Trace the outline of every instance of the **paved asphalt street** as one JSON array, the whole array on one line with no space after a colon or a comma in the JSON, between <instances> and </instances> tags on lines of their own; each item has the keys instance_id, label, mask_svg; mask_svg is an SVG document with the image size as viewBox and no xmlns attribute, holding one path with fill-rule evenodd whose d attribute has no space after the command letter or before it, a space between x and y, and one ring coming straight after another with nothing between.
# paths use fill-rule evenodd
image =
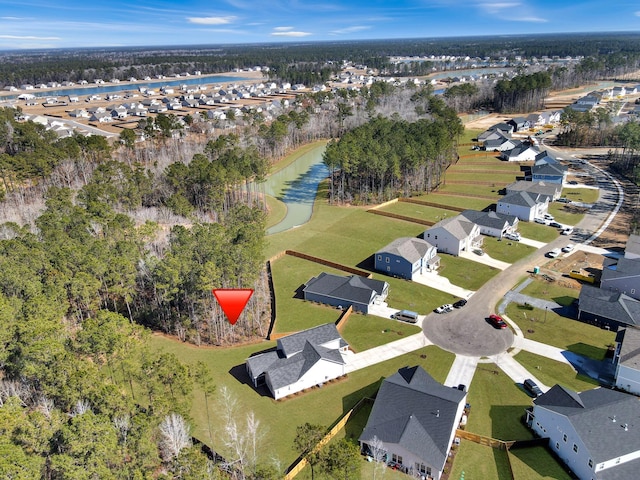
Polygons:
<instances>
[{"instance_id":1,"label":"paved asphalt street","mask_svg":"<svg viewBox=\"0 0 640 480\"><path fill-rule=\"evenodd\" d=\"M514 342L514 335L511 329L498 330L488 323L487 318L505 295L526 274L533 271L533 267L543 264L548 260L544 257L549 250L563 247L569 239L565 236L560 236L545 247L538 250L508 267L482 286L468 301L466 306L446 314L429 313L423 323L424 332L430 342L444 349L460 355L473 356L493 356L506 351ZM570 238L571 243L589 242L607 219L608 215L615 209L619 198L618 186L605 173L585 163L585 167L596 179L600 188L600 197L595 205L575 228L575 234Z\"/></svg>"}]
</instances>

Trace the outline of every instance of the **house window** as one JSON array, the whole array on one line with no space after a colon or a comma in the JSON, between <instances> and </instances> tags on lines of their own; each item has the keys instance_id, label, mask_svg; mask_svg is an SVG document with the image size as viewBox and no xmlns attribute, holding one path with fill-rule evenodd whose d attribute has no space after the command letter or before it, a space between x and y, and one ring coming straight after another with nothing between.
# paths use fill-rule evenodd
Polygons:
<instances>
[{"instance_id":1,"label":"house window","mask_svg":"<svg viewBox=\"0 0 640 480\"><path fill-rule=\"evenodd\" d=\"M430 234L428 232L427 234L427 238L430 238Z\"/></svg>"},{"instance_id":2,"label":"house window","mask_svg":"<svg viewBox=\"0 0 640 480\"><path fill-rule=\"evenodd\" d=\"M386 256L385 261L386 263L390 263L388 256L387 258Z\"/></svg>"},{"instance_id":3,"label":"house window","mask_svg":"<svg viewBox=\"0 0 640 480\"><path fill-rule=\"evenodd\" d=\"M390 272L390 266L387 266L387 272Z\"/></svg>"},{"instance_id":4,"label":"house window","mask_svg":"<svg viewBox=\"0 0 640 480\"><path fill-rule=\"evenodd\" d=\"M578 448L577 444L574 443L573 446L573 450L576 454L578 452Z\"/></svg>"},{"instance_id":5,"label":"house window","mask_svg":"<svg viewBox=\"0 0 640 480\"><path fill-rule=\"evenodd\" d=\"M593 468L593 462L591 458L590 460L589 458L588 463L589 468Z\"/></svg>"},{"instance_id":6,"label":"house window","mask_svg":"<svg viewBox=\"0 0 640 480\"><path fill-rule=\"evenodd\" d=\"M555 448L558 449L559 449L560 445L559 442L556 442L555 444Z\"/></svg>"},{"instance_id":7,"label":"house window","mask_svg":"<svg viewBox=\"0 0 640 480\"><path fill-rule=\"evenodd\" d=\"M438 238L436 234L434 238L435 238L436 241Z\"/></svg>"},{"instance_id":8,"label":"house window","mask_svg":"<svg viewBox=\"0 0 640 480\"><path fill-rule=\"evenodd\" d=\"M567 440L567 436L565 433L563 436L563 441L566 442Z\"/></svg>"},{"instance_id":9,"label":"house window","mask_svg":"<svg viewBox=\"0 0 640 480\"><path fill-rule=\"evenodd\" d=\"M392 454L392 461L397 464L402 465L402 456L394 454Z\"/></svg>"},{"instance_id":10,"label":"house window","mask_svg":"<svg viewBox=\"0 0 640 480\"><path fill-rule=\"evenodd\" d=\"M416 472L418 472L424 475L425 473L426 475L426 467L424 464L416 462L415 464L415 468Z\"/></svg>"},{"instance_id":11,"label":"house window","mask_svg":"<svg viewBox=\"0 0 640 480\"><path fill-rule=\"evenodd\" d=\"M631 293L630 291L631 294L635 294L635 289L631 289Z\"/></svg>"},{"instance_id":12,"label":"house window","mask_svg":"<svg viewBox=\"0 0 640 480\"><path fill-rule=\"evenodd\" d=\"M382 256L380 255L377 256L378 261L382 261Z\"/></svg>"}]
</instances>

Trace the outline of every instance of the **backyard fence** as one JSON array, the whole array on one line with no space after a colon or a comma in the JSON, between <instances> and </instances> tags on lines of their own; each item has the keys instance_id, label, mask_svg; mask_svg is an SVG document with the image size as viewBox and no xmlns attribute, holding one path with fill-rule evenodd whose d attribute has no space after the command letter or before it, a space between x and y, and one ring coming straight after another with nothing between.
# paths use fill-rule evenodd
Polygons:
<instances>
[{"instance_id":1,"label":"backyard fence","mask_svg":"<svg viewBox=\"0 0 640 480\"><path fill-rule=\"evenodd\" d=\"M373 210L376 210L398 202L400 200L397 198L390 200L374 206L369 209Z\"/></svg>"},{"instance_id":2,"label":"backyard fence","mask_svg":"<svg viewBox=\"0 0 640 480\"><path fill-rule=\"evenodd\" d=\"M339 318L336 322L336 326L337 330L341 333L343 328L350 316L353 312L353 307L350 305L347 309L343 311L343 312Z\"/></svg>"},{"instance_id":3,"label":"backyard fence","mask_svg":"<svg viewBox=\"0 0 640 480\"><path fill-rule=\"evenodd\" d=\"M304 259L312 262L317 263L353 274L361 276L368 278L372 278L372 274L364 270L348 266L327 260L322 258L309 255L299 252L291 250L286 250L286 254L295 257Z\"/></svg>"},{"instance_id":4,"label":"backyard fence","mask_svg":"<svg viewBox=\"0 0 640 480\"><path fill-rule=\"evenodd\" d=\"M441 192L435 191L430 194L436 195L440 195L460 197L463 197L492 200L495 201L497 197L491 196L478 194L474 194L461 192Z\"/></svg>"},{"instance_id":5,"label":"backyard fence","mask_svg":"<svg viewBox=\"0 0 640 480\"><path fill-rule=\"evenodd\" d=\"M320 449L330 441L337 433L343 429L350 418L361 409L364 405L373 403L373 399L364 397L354 407L343 415L316 446L313 450L314 452ZM299 457L287 470L284 480L291 480L302 470L307 466L308 462L306 457Z\"/></svg>"},{"instance_id":6,"label":"backyard fence","mask_svg":"<svg viewBox=\"0 0 640 480\"><path fill-rule=\"evenodd\" d=\"M427 220L396 214L382 211L378 210L370 209L366 212L383 216L402 220L423 225L428 226L434 226L435 222Z\"/></svg>"},{"instance_id":7,"label":"backyard fence","mask_svg":"<svg viewBox=\"0 0 640 480\"><path fill-rule=\"evenodd\" d=\"M465 439L481 445L490 446L490 447L502 450L508 450L516 442L512 441L504 441L485 436L472 433L461 429L457 429L456 436L460 437L461 439Z\"/></svg>"},{"instance_id":8,"label":"backyard fence","mask_svg":"<svg viewBox=\"0 0 640 480\"><path fill-rule=\"evenodd\" d=\"M432 207L444 209L459 212L466 210L466 208L440 204L439 203L431 202L409 198L402 198L398 200L403 203L410 203L419 205Z\"/></svg>"}]
</instances>

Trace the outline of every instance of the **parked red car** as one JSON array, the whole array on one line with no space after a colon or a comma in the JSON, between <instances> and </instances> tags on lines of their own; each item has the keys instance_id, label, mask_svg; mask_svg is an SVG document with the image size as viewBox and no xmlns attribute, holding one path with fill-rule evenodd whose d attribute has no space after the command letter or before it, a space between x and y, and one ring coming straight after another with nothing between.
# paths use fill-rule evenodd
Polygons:
<instances>
[{"instance_id":1,"label":"parked red car","mask_svg":"<svg viewBox=\"0 0 640 480\"><path fill-rule=\"evenodd\" d=\"M507 324L506 323L500 316L495 314L492 314L489 316L489 320L492 325L497 328L503 329L507 328Z\"/></svg>"}]
</instances>

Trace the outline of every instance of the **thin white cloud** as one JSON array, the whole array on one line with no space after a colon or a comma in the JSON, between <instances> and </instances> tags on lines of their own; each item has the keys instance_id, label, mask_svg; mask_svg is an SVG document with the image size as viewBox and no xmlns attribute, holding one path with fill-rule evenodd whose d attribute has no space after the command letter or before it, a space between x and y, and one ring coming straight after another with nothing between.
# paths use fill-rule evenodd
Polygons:
<instances>
[{"instance_id":1,"label":"thin white cloud","mask_svg":"<svg viewBox=\"0 0 640 480\"><path fill-rule=\"evenodd\" d=\"M532 16L528 16L530 17L518 17L511 19L514 21L527 22L540 23L544 23L548 22L548 20L543 18Z\"/></svg>"},{"instance_id":2,"label":"thin white cloud","mask_svg":"<svg viewBox=\"0 0 640 480\"><path fill-rule=\"evenodd\" d=\"M288 26L282 26L278 27L274 27L274 31L280 32L284 32L293 30L294 27Z\"/></svg>"},{"instance_id":3,"label":"thin white cloud","mask_svg":"<svg viewBox=\"0 0 640 480\"><path fill-rule=\"evenodd\" d=\"M0 39L21 40L45 40L49 41L54 40L61 40L61 38L59 37L48 37L30 36L8 35L0 35Z\"/></svg>"},{"instance_id":4,"label":"thin white cloud","mask_svg":"<svg viewBox=\"0 0 640 480\"><path fill-rule=\"evenodd\" d=\"M1 20L7 20L11 21L18 20L28 20L25 18L21 17L3 16L4 17L0 17Z\"/></svg>"},{"instance_id":5,"label":"thin white cloud","mask_svg":"<svg viewBox=\"0 0 640 480\"><path fill-rule=\"evenodd\" d=\"M348 34L370 29L372 27L368 26L350 26L352 27L348 27L331 31L330 33L335 34Z\"/></svg>"},{"instance_id":6,"label":"thin white cloud","mask_svg":"<svg viewBox=\"0 0 640 480\"><path fill-rule=\"evenodd\" d=\"M220 17L188 17L187 20L191 23L203 25L223 25L231 23L238 18L234 16L222 16Z\"/></svg>"},{"instance_id":7,"label":"thin white cloud","mask_svg":"<svg viewBox=\"0 0 640 480\"><path fill-rule=\"evenodd\" d=\"M275 31L271 33L272 36L291 37L303 37L308 36L313 34L309 32L297 31Z\"/></svg>"}]
</instances>

